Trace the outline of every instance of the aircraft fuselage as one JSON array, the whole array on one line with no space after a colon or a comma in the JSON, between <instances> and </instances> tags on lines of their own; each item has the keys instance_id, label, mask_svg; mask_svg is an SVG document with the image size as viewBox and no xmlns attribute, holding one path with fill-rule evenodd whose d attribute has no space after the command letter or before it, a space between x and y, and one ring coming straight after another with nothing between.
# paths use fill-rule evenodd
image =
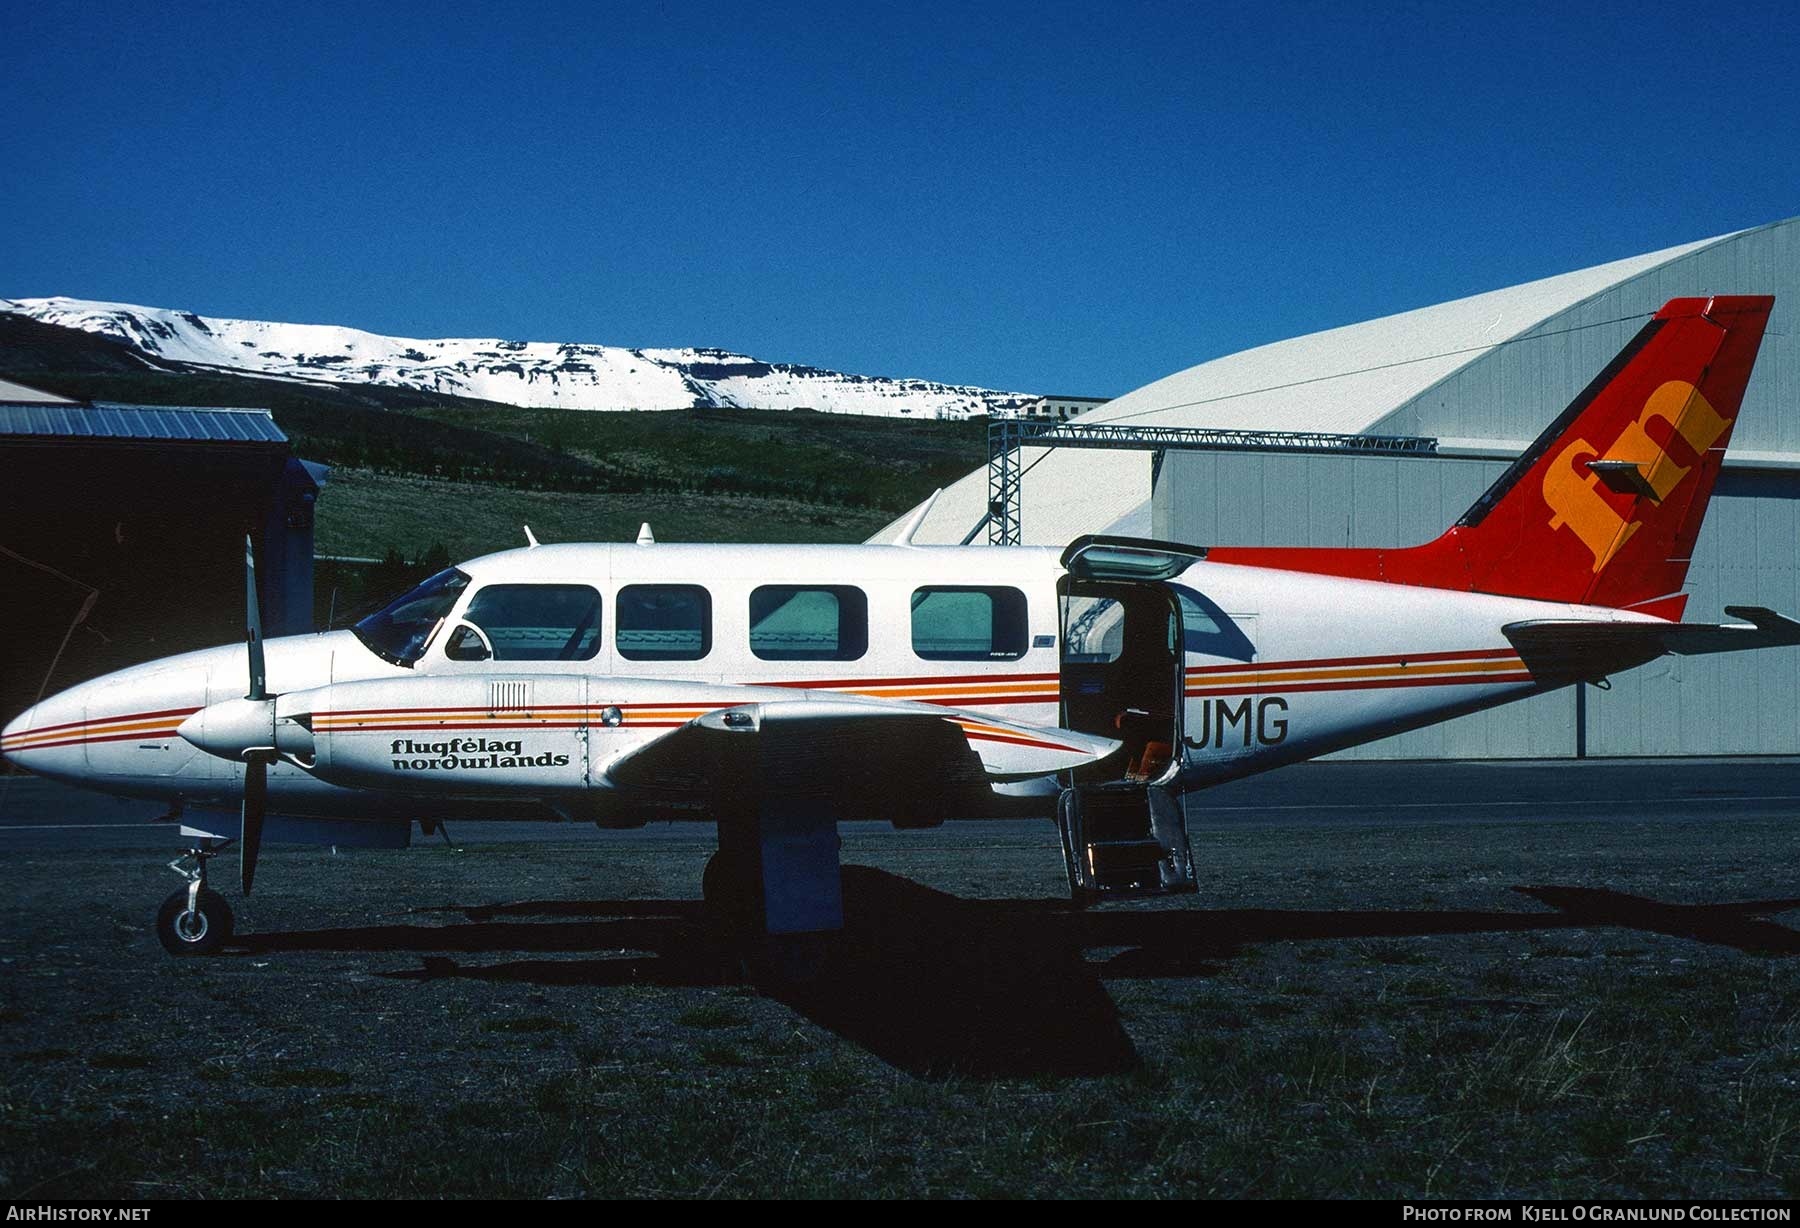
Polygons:
<instances>
[{"instance_id":1,"label":"aircraft fuselage","mask_svg":"<svg viewBox=\"0 0 1800 1228\"><path fill-rule=\"evenodd\" d=\"M1110 607L1135 590L1073 583L1053 549L971 547L628 545L586 544L513 549L464 563L409 638L406 625L273 638L266 645L269 692L276 695L399 679L465 680L457 703L403 703L369 716L333 714L337 727L378 733L387 763L361 787L329 782L287 761L269 771L269 806L284 813L352 818L591 817L597 812L570 800L604 787L608 762L708 710L799 694L913 703L1043 727L1118 736L1114 709L1139 708L1150 727L1141 739L1172 747L1149 771L1179 790L1202 787L1516 698L1564 681L1533 677L1501 629L1510 622L1549 617L1654 621L1627 612L1197 561L1157 589L1178 597L1179 619ZM3 752L29 771L113 794L200 806L236 806L245 768L177 733L198 712L245 693L244 647L231 644L136 666L71 688L20 716L5 729ZM508 684L538 683L539 692L516 720L495 720Z\"/></svg>"}]
</instances>

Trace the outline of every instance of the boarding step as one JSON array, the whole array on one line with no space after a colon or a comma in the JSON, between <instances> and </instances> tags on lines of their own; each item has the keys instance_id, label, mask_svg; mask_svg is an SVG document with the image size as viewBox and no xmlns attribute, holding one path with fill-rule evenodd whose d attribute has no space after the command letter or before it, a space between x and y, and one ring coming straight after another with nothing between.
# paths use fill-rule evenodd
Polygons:
<instances>
[{"instance_id":1,"label":"boarding step","mask_svg":"<svg viewBox=\"0 0 1800 1228\"><path fill-rule=\"evenodd\" d=\"M1082 904L1108 899L1158 896L1196 891L1197 885L1180 799L1164 788L1132 782L1078 785L1060 793L1057 810L1072 898Z\"/></svg>"}]
</instances>

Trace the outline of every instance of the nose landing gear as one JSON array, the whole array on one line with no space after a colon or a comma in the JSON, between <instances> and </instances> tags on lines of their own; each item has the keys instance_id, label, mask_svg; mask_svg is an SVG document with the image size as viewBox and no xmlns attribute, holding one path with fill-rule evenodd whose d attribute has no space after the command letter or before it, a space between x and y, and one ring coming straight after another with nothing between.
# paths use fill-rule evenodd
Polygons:
<instances>
[{"instance_id":1,"label":"nose landing gear","mask_svg":"<svg viewBox=\"0 0 1800 1228\"><path fill-rule=\"evenodd\" d=\"M167 897L157 912L155 927L158 940L168 953L181 957L213 954L231 937L234 925L233 915L224 897L206 884L206 862L234 842L228 839L210 841L191 849L170 863L170 868L188 880L187 885Z\"/></svg>"}]
</instances>

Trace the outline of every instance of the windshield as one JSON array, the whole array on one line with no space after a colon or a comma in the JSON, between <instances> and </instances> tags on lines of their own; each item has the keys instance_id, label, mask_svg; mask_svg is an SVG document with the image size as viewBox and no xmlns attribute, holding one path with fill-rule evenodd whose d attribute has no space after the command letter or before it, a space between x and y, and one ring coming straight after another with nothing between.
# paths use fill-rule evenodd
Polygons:
<instances>
[{"instance_id":1,"label":"windshield","mask_svg":"<svg viewBox=\"0 0 1800 1228\"><path fill-rule=\"evenodd\" d=\"M409 667L420 657L470 581L467 575L453 568L441 572L354 624L353 631L369 649L390 662Z\"/></svg>"}]
</instances>

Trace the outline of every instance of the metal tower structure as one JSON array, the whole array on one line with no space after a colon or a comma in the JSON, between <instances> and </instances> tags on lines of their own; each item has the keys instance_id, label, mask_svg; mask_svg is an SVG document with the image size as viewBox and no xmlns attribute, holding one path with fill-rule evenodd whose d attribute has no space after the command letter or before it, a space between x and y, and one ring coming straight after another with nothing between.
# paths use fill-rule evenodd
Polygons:
<instances>
[{"instance_id":1,"label":"metal tower structure","mask_svg":"<svg viewBox=\"0 0 1800 1228\"><path fill-rule=\"evenodd\" d=\"M1153 465L1158 467L1166 450L1274 451L1422 456L1436 454L1437 440L1431 437L1342 434L1293 431L1259 431L1206 428L1125 425L1113 423L1075 424L1007 418L990 422L988 433L988 512L963 540L966 545L986 527L991 545L1017 545L1021 542L1023 451L1026 447L1047 449L1074 448L1152 451Z\"/></svg>"}]
</instances>

